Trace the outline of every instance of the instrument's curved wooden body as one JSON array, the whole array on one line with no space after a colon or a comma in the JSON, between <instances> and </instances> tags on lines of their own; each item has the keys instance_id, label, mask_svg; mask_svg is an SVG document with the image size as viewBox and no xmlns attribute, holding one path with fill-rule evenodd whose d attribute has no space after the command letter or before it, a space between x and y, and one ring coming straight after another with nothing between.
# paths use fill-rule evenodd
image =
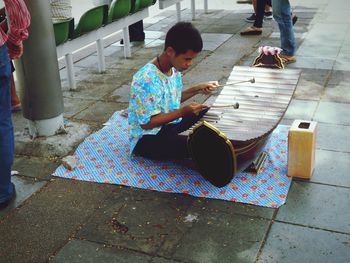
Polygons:
<instances>
[{"instance_id":1,"label":"instrument's curved wooden body","mask_svg":"<svg viewBox=\"0 0 350 263\"><path fill-rule=\"evenodd\" d=\"M268 140L269 136L280 122L286 112L295 90L300 76L300 70L288 69L275 69L235 66L227 81L228 83L244 81L248 79L255 78L255 83L251 83L247 82L223 87L220 93L211 96L205 103L214 106L200 119L214 126L230 140L233 146L237 162L238 170L242 170L248 166L261 150ZM235 103L236 102L240 103L238 109L219 107L221 106ZM204 144L203 151L210 151ZM187 135L191 132L191 129L182 134Z\"/></svg>"}]
</instances>

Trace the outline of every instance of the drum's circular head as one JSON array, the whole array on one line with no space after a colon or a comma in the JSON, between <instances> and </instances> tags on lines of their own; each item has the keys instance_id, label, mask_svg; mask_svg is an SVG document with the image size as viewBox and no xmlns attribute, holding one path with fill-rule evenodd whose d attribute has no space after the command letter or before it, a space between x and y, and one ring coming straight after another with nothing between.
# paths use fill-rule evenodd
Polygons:
<instances>
[{"instance_id":1,"label":"drum's circular head","mask_svg":"<svg viewBox=\"0 0 350 263\"><path fill-rule=\"evenodd\" d=\"M217 187L222 187L230 183L236 171L236 158L232 144L223 133L221 133L218 129L206 122L203 122L194 128L188 139L188 146L192 159L201 175L212 184Z\"/></svg>"}]
</instances>

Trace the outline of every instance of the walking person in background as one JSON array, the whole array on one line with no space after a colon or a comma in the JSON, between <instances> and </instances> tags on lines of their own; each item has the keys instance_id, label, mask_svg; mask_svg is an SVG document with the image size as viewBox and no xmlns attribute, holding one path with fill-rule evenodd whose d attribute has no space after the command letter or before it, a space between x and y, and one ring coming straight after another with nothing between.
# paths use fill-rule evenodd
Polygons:
<instances>
[{"instance_id":1,"label":"walking person in background","mask_svg":"<svg viewBox=\"0 0 350 263\"><path fill-rule=\"evenodd\" d=\"M22 41L28 37L28 33L27 29L30 23L30 15L23 0L4 0L5 8L7 14L7 18L9 22L9 32L8 36L0 27L0 209L1 209L7 206L15 196L15 187L13 183L11 183L11 168L14 157L14 135L11 114L11 95L10 91L11 73L11 68L10 59L17 59L22 55L23 51Z\"/></svg>"},{"instance_id":2,"label":"walking person in background","mask_svg":"<svg viewBox=\"0 0 350 263\"><path fill-rule=\"evenodd\" d=\"M246 19L246 20L250 22L250 20L254 15L254 19L253 22L254 22L253 26L247 27L244 31L240 32L240 35L244 36L249 35L261 35L262 33L262 29L264 17L271 17L268 19L272 19L272 13L271 11L267 12L265 11L268 6L270 10L271 8L271 0L256 0L254 1L255 3L254 8L255 12L252 16Z\"/></svg>"},{"instance_id":3,"label":"walking person in background","mask_svg":"<svg viewBox=\"0 0 350 263\"><path fill-rule=\"evenodd\" d=\"M251 16L245 19L245 21L252 23L253 23L256 21L258 14L258 12L262 12L259 14L262 14L262 19L265 19L270 20L273 18L272 13L271 0L262 0L263 3L261 3L261 0L254 0L252 1L254 12ZM260 2L260 7L258 7L258 3Z\"/></svg>"},{"instance_id":4,"label":"walking person in background","mask_svg":"<svg viewBox=\"0 0 350 263\"><path fill-rule=\"evenodd\" d=\"M292 19L291 6L289 0L272 0L273 16L279 27L280 33L281 48L282 50L281 54L279 55L282 59L284 64L288 64L291 63L296 62L295 52L296 50L296 43L293 28L293 23Z\"/></svg>"}]
</instances>

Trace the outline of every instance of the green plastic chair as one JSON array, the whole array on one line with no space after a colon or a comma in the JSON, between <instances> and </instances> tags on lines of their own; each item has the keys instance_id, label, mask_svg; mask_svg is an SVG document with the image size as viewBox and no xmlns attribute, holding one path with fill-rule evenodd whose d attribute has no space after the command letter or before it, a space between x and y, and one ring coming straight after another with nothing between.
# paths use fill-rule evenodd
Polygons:
<instances>
[{"instance_id":1,"label":"green plastic chair","mask_svg":"<svg viewBox=\"0 0 350 263\"><path fill-rule=\"evenodd\" d=\"M111 4L111 5L108 12L108 23L110 23L121 18L126 16L130 13L131 7L131 0L114 0Z\"/></svg>"},{"instance_id":2,"label":"green plastic chair","mask_svg":"<svg viewBox=\"0 0 350 263\"><path fill-rule=\"evenodd\" d=\"M71 35L72 29L74 29L74 20L73 18L71 19L60 22L55 23L53 24L54 30L55 39L56 45L57 46L65 42L69 39Z\"/></svg>"},{"instance_id":3,"label":"green plastic chair","mask_svg":"<svg viewBox=\"0 0 350 263\"><path fill-rule=\"evenodd\" d=\"M153 3L154 0L131 0L131 9L130 13L134 13L143 9L154 4Z\"/></svg>"},{"instance_id":4,"label":"green plastic chair","mask_svg":"<svg viewBox=\"0 0 350 263\"><path fill-rule=\"evenodd\" d=\"M81 35L88 32L95 30L99 28L107 21L108 13L108 5L102 5L91 9L84 13L81 17L74 31L74 36L72 37L76 38Z\"/></svg>"}]
</instances>

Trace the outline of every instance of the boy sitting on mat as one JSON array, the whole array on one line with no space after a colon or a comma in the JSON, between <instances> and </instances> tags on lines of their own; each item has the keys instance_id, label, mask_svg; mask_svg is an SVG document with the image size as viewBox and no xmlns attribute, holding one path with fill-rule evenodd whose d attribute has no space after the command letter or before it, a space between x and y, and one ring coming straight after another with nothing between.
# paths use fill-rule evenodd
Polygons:
<instances>
[{"instance_id":1,"label":"boy sitting on mat","mask_svg":"<svg viewBox=\"0 0 350 263\"><path fill-rule=\"evenodd\" d=\"M188 129L201 118L208 109L206 105L193 102L185 106L180 104L197 94L208 94L217 89L218 85L218 81L202 83L185 90L183 89L182 76L181 72L186 70L191 67L193 59L201 52L203 45L201 36L199 32L191 23L185 22L179 22L170 29L166 36L164 49L162 53L144 66L135 74L132 81L128 113L129 135L131 153L151 159L181 159L189 157L189 152L187 148L187 138L178 134Z\"/></svg>"}]
</instances>

